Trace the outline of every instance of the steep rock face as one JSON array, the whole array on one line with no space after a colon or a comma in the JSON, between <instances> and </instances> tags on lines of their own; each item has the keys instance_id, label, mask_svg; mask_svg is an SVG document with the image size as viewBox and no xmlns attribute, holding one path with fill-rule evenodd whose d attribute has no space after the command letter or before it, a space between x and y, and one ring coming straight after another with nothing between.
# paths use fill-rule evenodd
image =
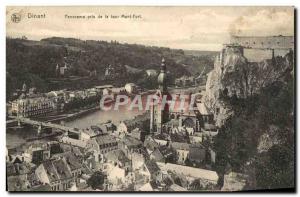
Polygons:
<instances>
[{"instance_id":1,"label":"steep rock face","mask_svg":"<svg viewBox=\"0 0 300 197\"><path fill-rule=\"evenodd\" d=\"M232 110L230 106L226 106L224 102L220 98L224 92L231 95L235 93L235 91L240 84L240 77L236 71L240 69L245 67L247 60L243 57L241 48L233 48L227 47L222 50L219 56L217 56L215 61L214 68L208 75L208 77L206 85L206 89L205 102L209 109L214 113L217 126L221 126L228 117L232 114Z\"/></svg>"},{"instance_id":2,"label":"steep rock face","mask_svg":"<svg viewBox=\"0 0 300 197\"><path fill-rule=\"evenodd\" d=\"M284 81L283 77L286 72L291 72L293 69L293 58L292 52L283 57L277 57L272 60L266 60L256 63L249 63L243 55L243 48L236 46L226 46L216 58L214 65L214 69L209 73L206 85L205 103L215 116L216 125L219 126L223 125L225 120L233 113L232 106L226 105L220 97L225 96L241 98L247 98L259 93L261 89L276 81Z\"/></svg>"},{"instance_id":3,"label":"steep rock face","mask_svg":"<svg viewBox=\"0 0 300 197\"><path fill-rule=\"evenodd\" d=\"M294 79L293 70L294 64L292 51L284 57L276 57L269 60L265 60L261 62L251 63L244 57L242 48L234 46L226 46L216 59L213 70L209 74L206 89L205 102L214 114L217 126L219 126L219 132L214 141L214 147L216 150L216 168L221 178L228 170L228 165L232 171L249 175L250 184L250 188L259 188L263 189L272 188L283 188L294 187L294 112Z\"/></svg>"}]
</instances>

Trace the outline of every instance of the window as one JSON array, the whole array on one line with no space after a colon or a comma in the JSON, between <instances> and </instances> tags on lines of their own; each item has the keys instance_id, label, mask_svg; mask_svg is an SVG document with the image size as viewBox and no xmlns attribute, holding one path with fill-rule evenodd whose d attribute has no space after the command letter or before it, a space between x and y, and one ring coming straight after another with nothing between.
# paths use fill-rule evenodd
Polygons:
<instances>
[{"instance_id":1,"label":"window","mask_svg":"<svg viewBox=\"0 0 300 197\"><path fill-rule=\"evenodd\" d=\"M216 113L219 114L220 112L220 108L216 108Z\"/></svg>"}]
</instances>

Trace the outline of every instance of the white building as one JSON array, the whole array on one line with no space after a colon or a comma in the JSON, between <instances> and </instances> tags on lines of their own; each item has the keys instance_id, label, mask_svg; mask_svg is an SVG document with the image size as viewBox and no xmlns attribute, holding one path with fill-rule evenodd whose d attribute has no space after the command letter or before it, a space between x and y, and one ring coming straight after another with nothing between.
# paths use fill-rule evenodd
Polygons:
<instances>
[{"instance_id":1,"label":"white building","mask_svg":"<svg viewBox=\"0 0 300 197\"><path fill-rule=\"evenodd\" d=\"M43 97L37 97L33 98L28 98L18 99L12 102L12 114L15 115L22 117L28 117L45 115L50 113L54 111L55 105L54 107L54 102L50 99Z\"/></svg>"},{"instance_id":2,"label":"white building","mask_svg":"<svg viewBox=\"0 0 300 197\"><path fill-rule=\"evenodd\" d=\"M191 167L175 164L169 163L165 163L157 162L157 164L164 174L167 174L168 172L172 172L178 175L184 176L185 177L191 182L194 180L198 179L201 180L202 184L205 185L211 184L216 185L217 185L218 179L219 179L218 174L214 171L198 168Z\"/></svg>"}]
</instances>

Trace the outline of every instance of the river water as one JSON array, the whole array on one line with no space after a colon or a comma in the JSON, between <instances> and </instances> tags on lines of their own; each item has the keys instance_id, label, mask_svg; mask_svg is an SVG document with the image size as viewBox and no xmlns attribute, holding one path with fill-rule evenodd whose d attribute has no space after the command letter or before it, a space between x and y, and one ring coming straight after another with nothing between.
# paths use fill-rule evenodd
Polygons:
<instances>
[{"instance_id":1,"label":"river water","mask_svg":"<svg viewBox=\"0 0 300 197\"><path fill-rule=\"evenodd\" d=\"M114 107L110 110L107 111L99 110L92 112L83 116L78 117L70 121L63 123L67 126L81 129L88 128L92 125L96 125L102 123L104 123L110 120L117 125L122 121L135 118L135 116L140 115L146 112L146 110L138 110L138 108L134 108L131 110L129 110L130 102L125 105L119 106L118 110L114 110ZM8 149L20 148L21 146L33 143L32 141L30 142L26 141L26 139L32 138L37 136L37 129L29 127L22 127L24 128L12 129L7 129L6 136L6 145ZM49 139L40 139L37 141L49 141ZM144 103L144 98L143 101Z\"/></svg>"},{"instance_id":2,"label":"river water","mask_svg":"<svg viewBox=\"0 0 300 197\"><path fill-rule=\"evenodd\" d=\"M146 111L145 107L147 98L146 99L146 95L142 97L142 101L143 105L142 110L138 109L137 107L130 110L130 104L132 99L125 105L119 106L118 110L114 110L113 106L111 110L106 111L100 110L92 112L83 116L78 117L70 121L63 123L67 126L81 129L88 128L92 125L96 125L102 123L104 123L110 120L117 125L122 121L132 119L136 116L145 113ZM7 129L6 136L6 143L8 149L15 148L25 144L29 144L33 142L27 142L26 139L36 137L37 133L36 129L28 127L22 128L17 130ZM42 139L41 141L49 141L49 139Z\"/></svg>"},{"instance_id":3,"label":"river water","mask_svg":"<svg viewBox=\"0 0 300 197\"><path fill-rule=\"evenodd\" d=\"M91 125L95 125L109 121L111 121L115 124L117 125L122 121L130 119L132 119L136 116L144 113L145 111L146 110L141 111L137 110L132 110L130 111L123 107L116 111L114 110L105 111L99 110L91 113L85 116L80 117L68 122L65 122L65 125L68 126L77 128L82 129L90 127Z\"/></svg>"}]
</instances>

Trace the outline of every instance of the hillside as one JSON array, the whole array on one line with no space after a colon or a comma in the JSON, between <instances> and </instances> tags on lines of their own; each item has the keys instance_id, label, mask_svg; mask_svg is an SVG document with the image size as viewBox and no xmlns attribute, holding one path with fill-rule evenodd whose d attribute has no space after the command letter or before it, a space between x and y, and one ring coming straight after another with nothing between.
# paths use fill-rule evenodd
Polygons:
<instances>
[{"instance_id":1,"label":"hillside","mask_svg":"<svg viewBox=\"0 0 300 197\"><path fill-rule=\"evenodd\" d=\"M147 69L152 69L159 70L161 59L164 57L168 66L171 82L175 78L184 75L199 74L205 67L205 73L209 72L213 67L213 53L205 53L204 55L196 56L189 54L187 56L183 50L172 49L161 47L153 47L134 44L121 44L116 41L107 42L105 41L83 40L68 38L51 37L37 41L6 38L6 45L7 79L7 95L10 95L15 89L20 88L24 81L30 86L35 86L41 91L46 91L53 88L50 83L52 79L56 77L56 65L62 66L66 63L70 69L69 70L70 76L84 77L89 76L90 71L97 71L97 77L84 82L86 86L97 84L105 83L104 76L105 70L109 64L115 68L116 74L116 79L108 82L118 85L123 85L127 82L139 82L144 84L144 75L139 74ZM61 86L56 84L55 88L58 88L72 86L73 82ZM63 81L57 84L63 84Z\"/></svg>"}]
</instances>

